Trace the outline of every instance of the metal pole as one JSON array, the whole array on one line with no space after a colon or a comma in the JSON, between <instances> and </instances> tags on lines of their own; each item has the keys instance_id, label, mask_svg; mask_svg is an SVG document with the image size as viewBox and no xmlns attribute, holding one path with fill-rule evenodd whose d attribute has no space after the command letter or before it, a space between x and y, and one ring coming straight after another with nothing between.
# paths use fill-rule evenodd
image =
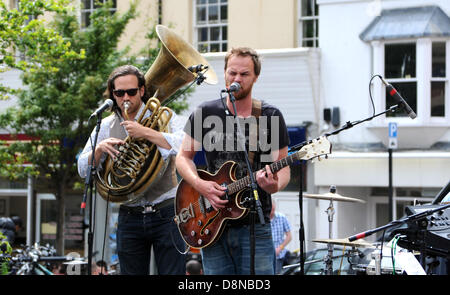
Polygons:
<instances>
[{"instance_id":1,"label":"metal pole","mask_svg":"<svg viewBox=\"0 0 450 295\"><path fill-rule=\"evenodd\" d=\"M392 151L394 151L390 148L388 149L389 155L389 221L393 221L393 195L392 172Z\"/></svg>"},{"instance_id":2,"label":"metal pole","mask_svg":"<svg viewBox=\"0 0 450 295\"><path fill-rule=\"evenodd\" d=\"M27 211L26 232L26 243L27 245L31 245L34 243L33 236L34 216L35 218L34 210L35 212L34 199L34 186L33 177L30 175L28 175L27 186Z\"/></svg>"}]
</instances>

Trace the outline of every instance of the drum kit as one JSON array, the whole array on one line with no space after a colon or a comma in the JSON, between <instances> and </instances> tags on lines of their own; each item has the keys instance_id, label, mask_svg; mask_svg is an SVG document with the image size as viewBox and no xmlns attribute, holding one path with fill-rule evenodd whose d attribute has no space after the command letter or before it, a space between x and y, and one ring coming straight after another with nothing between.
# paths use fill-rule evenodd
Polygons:
<instances>
[{"instance_id":1,"label":"drum kit","mask_svg":"<svg viewBox=\"0 0 450 295\"><path fill-rule=\"evenodd\" d=\"M327 245L327 255L319 259L307 261L303 264L306 266L312 263L324 262L325 266L323 270L323 274L328 275L333 275L333 259L347 257L353 269L357 272L365 272L369 265L352 263L353 258L358 256L361 257L364 255L360 248L364 248L365 252L376 252L376 245L361 239L351 242L348 238L340 239L334 239L332 236L332 230L333 218L335 213L334 206L333 207L335 201L341 202L364 203L366 201L355 198L342 196L336 192L336 187L331 185L330 192L322 194L315 194L303 193L303 197L320 200L329 200L329 205L325 212L327 212L329 228L329 235L328 239L314 239L313 242L318 243L322 243ZM334 249L334 245L343 246L344 251L343 255L333 256ZM283 266L283 269L289 269L293 267L299 267L301 263L297 263Z\"/></svg>"}]
</instances>

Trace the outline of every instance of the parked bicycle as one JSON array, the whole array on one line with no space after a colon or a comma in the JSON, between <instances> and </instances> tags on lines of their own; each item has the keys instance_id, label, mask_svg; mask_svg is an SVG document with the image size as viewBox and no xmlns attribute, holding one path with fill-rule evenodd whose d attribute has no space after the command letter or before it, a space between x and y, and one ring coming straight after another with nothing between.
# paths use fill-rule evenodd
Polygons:
<instances>
[{"instance_id":1,"label":"parked bicycle","mask_svg":"<svg viewBox=\"0 0 450 295\"><path fill-rule=\"evenodd\" d=\"M44 246L38 245L37 243L32 246L27 246L23 249L19 249L13 250L12 254L1 254L0 261L7 265L8 270L7 274L12 275L53 275L52 269L54 264L74 261L76 258L69 256L56 256L56 249L52 246L48 245Z\"/></svg>"}]
</instances>

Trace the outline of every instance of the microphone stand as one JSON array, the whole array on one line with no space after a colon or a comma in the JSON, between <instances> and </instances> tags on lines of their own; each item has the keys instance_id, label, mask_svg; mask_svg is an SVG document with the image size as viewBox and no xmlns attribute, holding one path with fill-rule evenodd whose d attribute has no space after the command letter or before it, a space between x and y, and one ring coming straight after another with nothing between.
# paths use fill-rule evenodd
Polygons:
<instances>
[{"instance_id":1,"label":"microphone stand","mask_svg":"<svg viewBox=\"0 0 450 295\"><path fill-rule=\"evenodd\" d=\"M253 200L251 200L250 213L250 269L251 275L255 275L255 211L255 207L257 213L259 217L259 222L263 225L265 225L265 222L263 214L262 209L257 190L257 185L252 171L244 141L243 146L246 164L248 170L249 176L251 183L251 187L253 194ZM227 91L229 95L230 100L233 106L234 114L235 121L237 122L237 136L242 135L245 139L245 134L243 134L238 121L236 105L235 104L235 98L231 91Z\"/></svg>"},{"instance_id":2,"label":"microphone stand","mask_svg":"<svg viewBox=\"0 0 450 295\"><path fill-rule=\"evenodd\" d=\"M450 204L446 204L436 208L423 211L406 217L395 221L393 221L383 226L363 232L350 237L347 239L351 242L362 238L367 237L382 230L384 230L388 228L406 223L417 221L424 218L429 215L431 215L436 212L446 210L444 209L450 208Z\"/></svg>"},{"instance_id":3,"label":"microphone stand","mask_svg":"<svg viewBox=\"0 0 450 295\"><path fill-rule=\"evenodd\" d=\"M450 208L450 204L446 204L436 208L423 211L389 223L383 226L360 233L350 237L348 239L350 242L369 236L382 230L407 223L419 222L418 231L422 232L425 230L424 225L426 226L427 221L423 224L420 224L421 220L425 220L426 217L435 213L436 212L443 211ZM443 251L436 248L430 247L426 247L425 240L421 243L417 243L421 253L421 264L425 271L426 263L425 258L427 253L435 253L439 255L448 255L448 251L445 253L440 253ZM395 230L401 233L402 233L402 230ZM378 267L381 268L381 260ZM421 235L422 238L426 238L425 237ZM403 247L408 248L407 245Z\"/></svg>"},{"instance_id":4,"label":"microphone stand","mask_svg":"<svg viewBox=\"0 0 450 295\"><path fill-rule=\"evenodd\" d=\"M95 151L97 143L98 136L102 119L100 112L97 116L97 121L95 134L94 141L92 149L91 158L91 162L88 167L88 173L85 180L85 189L81 206L80 215L84 216L84 212L86 205L87 196L89 190L89 204L90 202L89 211L88 237L88 265L87 269L88 275L91 275L92 271L93 242L93 229L92 222L93 208L93 178L96 172L95 159Z\"/></svg>"},{"instance_id":5,"label":"microphone stand","mask_svg":"<svg viewBox=\"0 0 450 295\"><path fill-rule=\"evenodd\" d=\"M305 260L305 236L304 232L303 215L303 173L304 161L300 159L300 171L299 190L299 194L300 224L299 234L300 250L300 275L304 275L305 274L304 270Z\"/></svg>"},{"instance_id":6,"label":"microphone stand","mask_svg":"<svg viewBox=\"0 0 450 295\"><path fill-rule=\"evenodd\" d=\"M301 168L300 166L300 180L299 199L300 221L299 239L300 241L300 274L304 275L305 252L304 247L305 239L304 235L303 218L303 171L302 173L303 163L300 159ZM353 122L347 121L345 125L338 129L332 132L324 134L326 137L337 134L344 130L349 129L361 123L372 120L374 118L389 112L394 112L405 104L400 103L395 105L394 105L384 111L362 120ZM308 141L305 141L291 147L288 152L296 151L300 149L308 143Z\"/></svg>"},{"instance_id":7,"label":"microphone stand","mask_svg":"<svg viewBox=\"0 0 450 295\"><path fill-rule=\"evenodd\" d=\"M400 103L390 107L386 110L374 115L362 120L353 122L347 121L345 125L340 128L333 131L333 132L323 134L327 137L332 135L336 135L342 131L353 127L364 122L372 120L374 118L389 112L394 112L399 109L403 105ZM304 146L309 142L305 141L303 142L291 147L289 150L289 152L298 150Z\"/></svg>"}]
</instances>

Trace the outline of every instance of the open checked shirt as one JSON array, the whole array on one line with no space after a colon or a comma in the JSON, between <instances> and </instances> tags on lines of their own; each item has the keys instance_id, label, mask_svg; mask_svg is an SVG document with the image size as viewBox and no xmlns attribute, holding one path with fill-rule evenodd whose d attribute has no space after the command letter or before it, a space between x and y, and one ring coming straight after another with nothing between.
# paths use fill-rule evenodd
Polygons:
<instances>
[{"instance_id":1,"label":"open checked shirt","mask_svg":"<svg viewBox=\"0 0 450 295\"><path fill-rule=\"evenodd\" d=\"M289 232L291 229L290 225L285 215L279 212L275 211L275 215L273 219L271 220L272 236L274 244L274 247L277 248L281 245L285 238L285 233ZM279 259L283 258L286 255L287 251L286 249L282 249L276 258Z\"/></svg>"},{"instance_id":2,"label":"open checked shirt","mask_svg":"<svg viewBox=\"0 0 450 295\"><path fill-rule=\"evenodd\" d=\"M176 156L184 136L183 128L185 124L186 119L180 116L177 116L174 111L172 117L169 123L169 127L170 133L161 133L171 146L170 150L162 148L158 146L157 147L161 155L164 160L171 156ZM83 178L87 177L89 163L87 162L92 149L92 144L95 138L95 127L90 137L81 153L78 157L78 173ZM110 125L115 116L110 116L102 120L97 140L99 142L110 137ZM151 203L153 205L175 196L177 187L176 187L163 194ZM146 105L142 104L134 120L136 121L140 116ZM107 154L103 152L98 169L102 169L102 163L105 161ZM144 117L145 118L150 117L151 112L148 109ZM120 122L124 122L124 118L120 116Z\"/></svg>"}]
</instances>

